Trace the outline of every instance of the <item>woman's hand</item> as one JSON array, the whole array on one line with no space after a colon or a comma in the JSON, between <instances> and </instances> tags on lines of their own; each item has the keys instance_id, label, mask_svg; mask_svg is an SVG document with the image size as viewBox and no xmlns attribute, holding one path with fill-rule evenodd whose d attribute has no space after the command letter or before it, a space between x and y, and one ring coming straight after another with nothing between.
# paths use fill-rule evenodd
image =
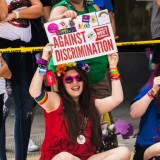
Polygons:
<instances>
[{"instance_id":1,"label":"woman's hand","mask_svg":"<svg viewBox=\"0 0 160 160\"><path fill-rule=\"evenodd\" d=\"M1 21L6 22L7 22L12 20L16 18L16 14L13 12L10 13L9 12L6 18Z\"/></svg>"},{"instance_id":2,"label":"woman's hand","mask_svg":"<svg viewBox=\"0 0 160 160\"><path fill-rule=\"evenodd\" d=\"M160 88L160 76L156 77L155 77L153 81L153 90L156 92L158 92Z\"/></svg>"},{"instance_id":3,"label":"woman's hand","mask_svg":"<svg viewBox=\"0 0 160 160\"><path fill-rule=\"evenodd\" d=\"M6 79L10 79L12 75L12 74L8 66L2 57L3 56L0 56L0 60L1 64L0 69L0 77L2 77Z\"/></svg>"},{"instance_id":4,"label":"woman's hand","mask_svg":"<svg viewBox=\"0 0 160 160\"><path fill-rule=\"evenodd\" d=\"M118 53L112 53L114 54L110 54L108 55L108 59L110 67L111 68L116 68L118 63L119 58Z\"/></svg>"},{"instance_id":5,"label":"woman's hand","mask_svg":"<svg viewBox=\"0 0 160 160\"><path fill-rule=\"evenodd\" d=\"M63 17L68 18L76 18L77 17L77 13L75 11L71 10L68 10L64 12Z\"/></svg>"},{"instance_id":6,"label":"woman's hand","mask_svg":"<svg viewBox=\"0 0 160 160\"><path fill-rule=\"evenodd\" d=\"M43 49L42 58L48 61L49 61L49 60L52 56L52 51L53 53L52 48L53 45L52 44L47 44Z\"/></svg>"}]
</instances>

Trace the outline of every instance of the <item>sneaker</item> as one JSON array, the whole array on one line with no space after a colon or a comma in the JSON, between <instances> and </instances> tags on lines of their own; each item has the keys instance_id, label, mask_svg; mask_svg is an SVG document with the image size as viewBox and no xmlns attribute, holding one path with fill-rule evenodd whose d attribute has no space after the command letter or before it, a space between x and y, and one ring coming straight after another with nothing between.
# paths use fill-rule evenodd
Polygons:
<instances>
[{"instance_id":1,"label":"sneaker","mask_svg":"<svg viewBox=\"0 0 160 160\"><path fill-rule=\"evenodd\" d=\"M34 143L32 139L29 139L28 150L28 152L33 152L39 150L39 147Z\"/></svg>"}]
</instances>

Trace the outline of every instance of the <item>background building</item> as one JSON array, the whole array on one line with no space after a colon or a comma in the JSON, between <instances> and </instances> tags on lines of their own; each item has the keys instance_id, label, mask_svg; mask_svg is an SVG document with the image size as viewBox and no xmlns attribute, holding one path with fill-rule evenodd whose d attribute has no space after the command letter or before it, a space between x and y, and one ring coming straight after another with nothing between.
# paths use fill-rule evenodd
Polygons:
<instances>
[{"instance_id":1,"label":"background building","mask_svg":"<svg viewBox=\"0 0 160 160\"><path fill-rule=\"evenodd\" d=\"M152 8L152 1L154 0L114 0L114 5L115 17L116 21L117 35L119 36L119 40L118 38L117 42L128 41L147 40L151 40L150 29L151 12Z\"/></svg>"}]
</instances>

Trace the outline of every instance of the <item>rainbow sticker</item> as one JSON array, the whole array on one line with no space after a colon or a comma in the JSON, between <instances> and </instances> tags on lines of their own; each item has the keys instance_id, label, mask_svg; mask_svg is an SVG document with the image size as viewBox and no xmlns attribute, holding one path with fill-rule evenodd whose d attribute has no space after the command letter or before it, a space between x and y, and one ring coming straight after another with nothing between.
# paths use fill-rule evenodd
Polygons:
<instances>
[{"instance_id":1,"label":"rainbow sticker","mask_svg":"<svg viewBox=\"0 0 160 160\"><path fill-rule=\"evenodd\" d=\"M100 17L104 15L107 15L108 17L108 12L106 11L101 11L98 15L98 17Z\"/></svg>"}]
</instances>

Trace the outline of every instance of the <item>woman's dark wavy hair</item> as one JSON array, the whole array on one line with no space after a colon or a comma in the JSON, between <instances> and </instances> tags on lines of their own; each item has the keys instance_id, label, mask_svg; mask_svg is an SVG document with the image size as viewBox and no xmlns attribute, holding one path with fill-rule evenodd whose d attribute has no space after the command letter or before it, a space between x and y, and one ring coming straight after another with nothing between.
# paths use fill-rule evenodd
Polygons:
<instances>
[{"instance_id":1,"label":"woman's dark wavy hair","mask_svg":"<svg viewBox=\"0 0 160 160\"><path fill-rule=\"evenodd\" d=\"M89 84L89 80L86 71L78 69L77 67L73 67L68 69L67 70L67 71L73 69L75 70L81 75L83 83L83 90L80 96L79 100L79 104L80 110L85 116L91 120L91 134L92 132L91 140L93 144L98 145L100 144L101 140L101 134L100 120L100 116L94 104L94 99L91 93L90 85ZM67 133L71 142L76 142L77 137L80 133L80 129L81 124L84 128L84 121L77 111L77 106L76 104L68 93L67 93L63 83L62 78L59 78L58 81L58 90L61 97L63 101L64 108L63 110L64 118L67 119L68 125Z\"/></svg>"},{"instance_id":2,"label":"woman's dark wavy hair","mask_svg":"<svg viewBox=\"0 0 160 160\"><path fill-rule=\"evenodd\" d=\"M160 76L160 64L158 65L157 66L153 71L152 71L150 76L146 84L145 83L145 87L146 85L153 86L153 81L155 77ZM158 93L156 97L156 101L160 107L160 91L158 91Z\"/></svg>"}]
</instances>

